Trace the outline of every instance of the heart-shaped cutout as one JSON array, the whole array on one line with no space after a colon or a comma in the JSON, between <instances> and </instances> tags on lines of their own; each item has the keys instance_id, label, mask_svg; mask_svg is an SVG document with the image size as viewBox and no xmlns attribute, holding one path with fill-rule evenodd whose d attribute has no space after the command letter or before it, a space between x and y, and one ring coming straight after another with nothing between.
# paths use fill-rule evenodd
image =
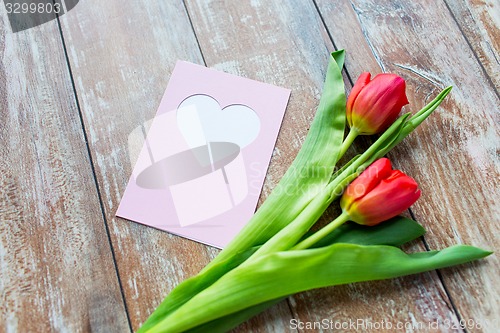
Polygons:
<instances>
[{"instance_id":1,"label":"heart-shaped cutout","mask_svg":"<svg viewBox=\"0 0 500 333\"><path fill-rule=\"evenodd\" d=\"M222 109L217 100L207 95L198 94L186 98L179 106L177 112L177 124L188 144L192 148L198 147L211 142L227 142L237 144L241 149L255 140L260 130L260 120L256 112L247 106L238 104L229 105Z\"/></svg>"}]
</instances>

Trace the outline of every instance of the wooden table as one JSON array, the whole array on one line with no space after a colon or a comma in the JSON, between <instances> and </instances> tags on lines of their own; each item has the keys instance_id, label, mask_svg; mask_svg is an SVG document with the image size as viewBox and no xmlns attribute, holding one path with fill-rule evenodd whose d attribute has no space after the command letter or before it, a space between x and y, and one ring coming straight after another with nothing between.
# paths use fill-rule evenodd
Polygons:
<instances>
[{"instance_id":1,"label":"wooden table","mask_svg":"<svg viewBox=\"0 0 500 333\"><path fill-rule=\"evenodd\" d=\"M407 80L410 105L404 109L415 113L448 84L455 88L436 113L389 155L397 167L416 178L424 195L411 209L412 216L429 230L425 237L406 248L412 250L438 249L461 242L497 251L500 246L499 94L500 4L495 0L383 1L370 0L154 1L86 0L57 20L13 34L3 7L0 11L0 332L124 332L137 330L164 297L179 282L196 273L216 255L218 250L113 216L116 211L136 158L129 149L128 136L134 128L153 117L176 61L182 59L293 90L261 198L266 197L284 173L301 146L318 103L330 51L343 48L348 52L344 74L348 91L362 71L398 73ZM386 281L349 285L303 293L288 299L237 329L242 332L295 332L289 322L293 318L306 322L326 320L342 323L360 319L375 325L384 321L406 325L398 332L498 332L500 308L499 260L497 253L486 260L439 271ZM448 327L459 320L484 326L464 329ZM374 332L374 327L345 327L338 332Z\"/></svg>"}]
</instances>

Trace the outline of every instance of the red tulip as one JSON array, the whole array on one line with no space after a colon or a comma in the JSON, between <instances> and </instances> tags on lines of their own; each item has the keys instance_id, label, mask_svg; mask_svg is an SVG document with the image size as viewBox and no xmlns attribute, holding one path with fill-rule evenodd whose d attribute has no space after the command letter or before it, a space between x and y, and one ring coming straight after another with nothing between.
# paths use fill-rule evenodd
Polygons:
<instances>
[{"instance_id":1,"label":"red tulip","mask_svg":"<svg viewBox=\"0 0 500 333\"><path fill-rule=\"evenodd\" d=\"M365 71L358 79L353 88L347 100L346 111L347 119L349 126L359 134L369 135L378 133L388 128L397 118L403 106L409 103L405 93L405 83L404 79L394 74L378 74L370 82L371 74Z\"/></svg>"},{"instance_id":2,"label":"red tulip","mask_svg":"<svg viewBox=\"0 0 500 333\"><path fill-rule=\"evenodd\" d=\"M408 208L420 197L421 193L416 182L410 177L398 170L392 170L391 163L387 158L381 158L373 163L356 179L348 186L341 199L340 204L343 211L348 214L351 220L360 224L372 226L396 216Z\"/></svg>"}]
</instances>

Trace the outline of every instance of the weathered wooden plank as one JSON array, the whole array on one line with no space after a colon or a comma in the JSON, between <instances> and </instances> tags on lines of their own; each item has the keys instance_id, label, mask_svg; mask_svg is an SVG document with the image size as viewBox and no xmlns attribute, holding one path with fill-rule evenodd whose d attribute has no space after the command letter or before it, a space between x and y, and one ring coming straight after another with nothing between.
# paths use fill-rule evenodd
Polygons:
<instances>
[{"instance_id":1,"label":"weathered wooden plank","mask_svg":"<svg viewBox=\"0 0 500 333\"><path fill-rule=\"evenodd\" d=\"M188 2L188 9L204 55L208 65L238 74L291 88L292 95L276 147L276 152L269 170L263 195L263 199L275 185L298 151L306 134L321 92L328 55L332 45L312 2L296 1L254 1L250 4L200 0ZM425 274L420 276L394 280L377 284L367 284L327 289L300 295L291 299L294 315L302 321L332 320L345 321L350 318L367 318L373 321L387 319L396 322L405 322L413 319L422 322L456 320L436 274ZM294 331L289 322L284 325L268 328L267 331ZM423 294L428 298L419 302L411 301ZM362 39L362 31L353 33L352 38ZM237 331L246 331L250 327L242 326ZM399 311L386 311L396 305ZM263 329L255 322L253 329ZM354 294L357 302L349 302ZM377 298L378 305L369 301ZM392 291L389 295L386 290Z\"/></svg>"},{"instance_id":2,"label":"weathered wooden plank","mask_svg":"<svg viewBox=\"0 0 500 333\"><path fill-rule=\"evenodd\" d=\"M125 186L134 160L133 153L128 151L128 136L136 126L151 118L158 103L175 60L179 58L201 63L201 58L189 29L189 23L181 2L165 4L148 3L140 5L110 1L98 5L82 4L63 18L63 28L80 99L108 220L111 226L113 243L117 248L117 258L134 328L138 326L176 283L200 269L214 253L202 246L121 220L111 219ZM319 96L330 45L311 4L294 2L282 4L253 2L251 6L212 2L187 4L208 65L241 75L293 88L294 93L266 184L265 194L273 187L293 158L303 139ZM434 282L425 284L425 290L432 300L415 305L409 300L421 292L423 288L416 288L410 294L407 287L398 288L398 280L382 287L402 291L396 303L407 297L402 312L392 318L407 319L416 312L418 319L435 316L441 321L447 319L451 312L431 312L422 310L424 306L443 308L448 304L440 298L441 287L433 287L438 282L433 274L422 278ZM256 323L244 329L278 331L285 330L286 311L278 309L275 319L266 320L275 328ZM372 309L368 305L359 310L366 313L381 312L380 308ZM405 283L418 285L420 280L409 279Z\"/></svg>"},{"instance_id":3,"label":"weathered wooden plank","mask_svg":"<svg viewBox=\"0 0 500 333\"><path fill-rule=\"evenodd\" d=\"M5 11L0 10L0 248L0 332L127 332L129 327L102 215L92 172L58 27L55 21L15 34L11 32Z\"/></svg>"},{"instance_id":4,"label":"weathered wooden plank","mask_svg":"<svg viewBox=\"0 0 500 333\"><path fill-rule=\"evenodd\" d=\"M423 196L412 209L417 219L429 229L426 240L431 248L440 248L458 243L467 243L493 250L499 247L499 225L500 208L496 199L500 193L496 182L499 178L500 162L498 157L499 127L498 98L484 72L444 3L431 1L417 2L389 1L342 1L335 4L327 1L318 1L318 5L336 44L348 51L353 63L368 64L365 68L349 67L348 71L354 79L364 70L377 72L381 70L398 73L407 80L410 105L406 110L415 112L441 89L448 85L456 87L441 108L424 123L421 128L391 154L398 165L417 179L422 189ZM472 332L495 332L496 315L499 311L498 256L493 256L481 262L442 271L443 280L461 318L474 324L483 325L483 329L469 327ZM364 32L365 41L351 37L353 29ZM371 52L357 52L360 48ZM374 59L380 66L374 66ZM342 29L349 24L350 29ZM357 20L358 26L352 26Z\"/></svg>"},{"instance_id":5,"label":"weathered wooden plank","mask_svg":"<svg viewBox=\"0 0 500 333\"><path fill-rule=\"evenodd\" d=\"M139 126L146 132L159 104L175 62L179 59L203 64L203 60L182 1L150 1L146 2L100 1L89 1L79 5L61 18L63 34L67 44L70 62L81 107L97 178L103 201L106 219L110 226L111 239L115 248L117 264L133 329L137 330L170 290L184 279L198 272L213 256L217 251L193 242L125 220L113 217L130 176L142 143L140 139L130 134Z\"/></svg>"},{"instance_id":6,"label":"weathered wooden plank","mask_svg":"<svg viewBox=\"0 0 500 333\"><path fill-rule=\"evenodd\" d=\"M498 1L486 0L445 0L445 1L453 16L481 64L497 92L500 86L500 60L499 56L500 46L500 4Z\"/></svg>"}]
</instances>

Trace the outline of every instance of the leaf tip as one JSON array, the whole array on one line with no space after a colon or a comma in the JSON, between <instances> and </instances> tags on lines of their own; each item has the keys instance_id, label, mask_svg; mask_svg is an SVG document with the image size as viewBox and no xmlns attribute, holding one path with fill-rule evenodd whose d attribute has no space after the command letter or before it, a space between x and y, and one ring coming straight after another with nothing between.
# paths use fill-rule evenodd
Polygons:
<instances>
[{"instance_id":1,"label":"leaf tip","mask_svg":"<svg viewBox=\"0 0 500 333\"><path fill-rule=\"evenodd\" d=\"M444 90L443 88L442 95L443 93L443 98L449 94L453 88L453 86L450 86L446 87Z\"/></svg>"}]
</instances>

